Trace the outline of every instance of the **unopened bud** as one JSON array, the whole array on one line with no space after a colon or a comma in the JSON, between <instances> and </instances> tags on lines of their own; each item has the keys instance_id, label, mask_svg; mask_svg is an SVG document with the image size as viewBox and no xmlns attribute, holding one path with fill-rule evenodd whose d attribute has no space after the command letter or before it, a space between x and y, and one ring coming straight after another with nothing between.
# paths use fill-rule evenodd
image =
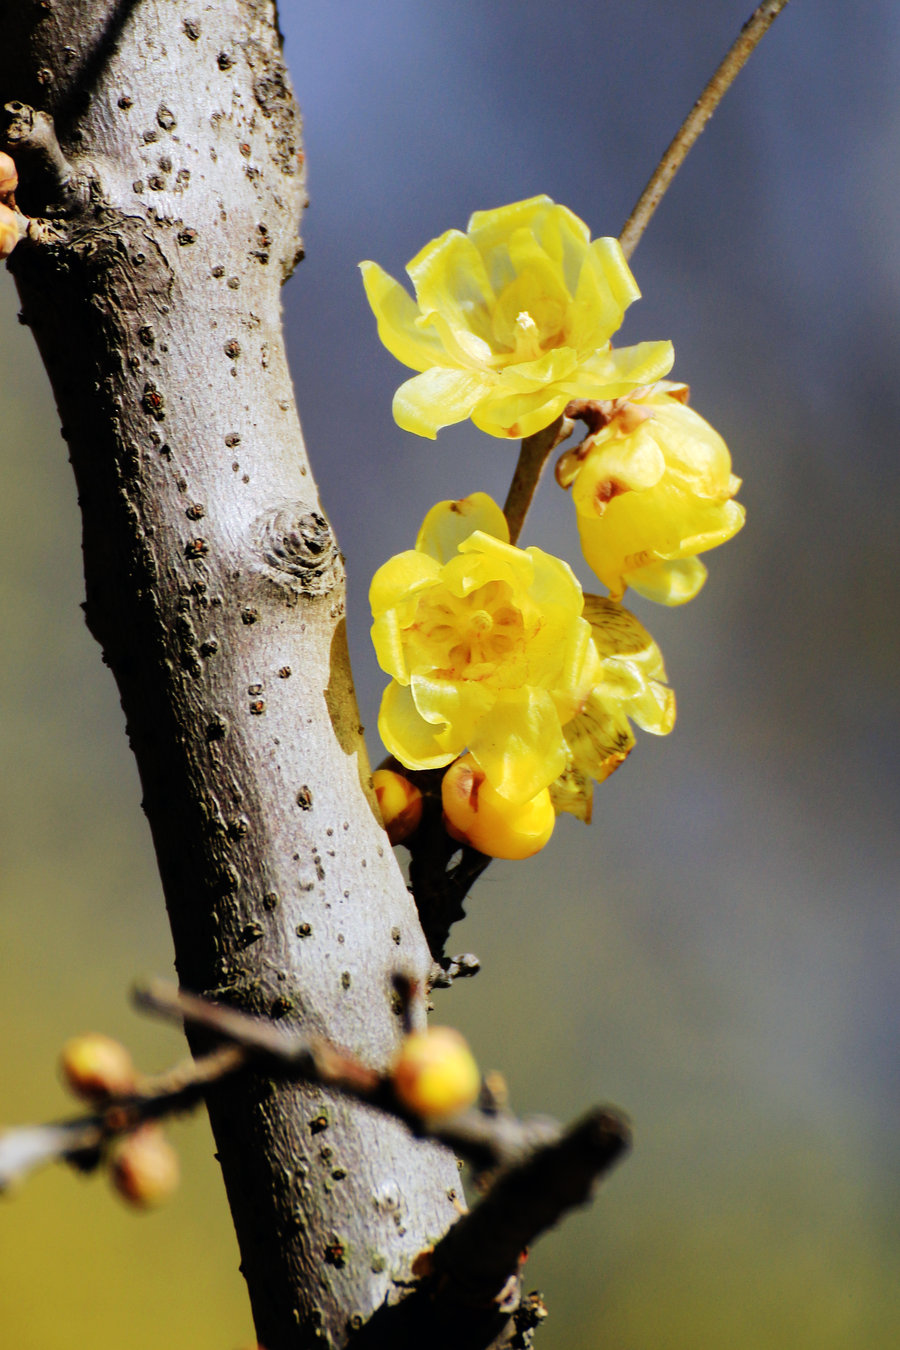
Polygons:
<instances>
[{"instance_id":1,"label":"unopened bud","mask_svg":"<svg viewBox=\"0 0 900 1350\"><path fill-rule=\"evenodd\" d=\"M177 1154L158 1124L147 1123L117 1143L112 1153L110 1163L110 1176L114 1188L125 1201L139 1208L150 1208L160 1205L169 1198L178 1186L180 1171Z\"/></svg>"},{"instance_id":2,"label":"unopened bud","mask_svg":"<svg viewBox=\"0 0 900 1350\"><path fill-rule=\"evenodd\" d=\"M471 755L465 755L450 766L442 781L442 800L446 827L451 837L469 845L490 857L515 860L530 857L544 847L552 834L556 818L549 792L546 788L524 803L513 803L492 788L483 771Z\"/></svg>"},{"instance_id":3,"label":"unopened bud","mask_svg":"<svg viewBox=\"0 0 900 1350\"><path fill-rule=\"evenodd\" d=\"M24 218L4 204L0 202L0 260L8 257L24 234L25 230Z\"/></svg>"},{"instance_id":4,"label":"unopened bud","mask_svg":"<svg viewBox=\"0 0 900 1350\"><path fill-rule=\"evenodd\" d=\"M61 1053L59 1068L66 1084L77 1096L90 1101L101 1102L109 1098L128 1095L134 1091L136 1083L135 1069L129 1052L121 1043L99 1032L74 1037L66 1043Z\"/></svg>"},{"instance_id":5,"label":"unopened bud","mask_svg":"<svg viewBox=\"0 0 900 1350\"><path fill-rule=\"evenodd\" d=\"M4 152L0 151L0 196L4 196L12 192L16 189L18 182L17 170L14 162L10 156Z\"/></svg>"},{"instance_id":6,"label":"unopened bud","mask_svg":"<svg viewBox=\"0 0 900 1350\"><path fill-rule=\"evenodd\" d=\"M391 770L379 769L373 773L373 785L389 840L392 845L401 843L413 833L420 823L423 809L422 793L416 785L403 775Z\"/></svg>"},{"instance_id":7,"label":"unopened bud","mask_svg":"<svg viewBox=\"0 0 900 1350\"><path fill-rule=\"evenodd\" d=\"M420 1115L428 1117L442 1117L455 1114L474 1104L479 1094L481 1079L477 1064L463 1036L453 1028L436 1026L420 1032L414 1032L405 1038L392 1072L394 1090L398 1099L406 1106Z\"/></svg>"}]
</instances>

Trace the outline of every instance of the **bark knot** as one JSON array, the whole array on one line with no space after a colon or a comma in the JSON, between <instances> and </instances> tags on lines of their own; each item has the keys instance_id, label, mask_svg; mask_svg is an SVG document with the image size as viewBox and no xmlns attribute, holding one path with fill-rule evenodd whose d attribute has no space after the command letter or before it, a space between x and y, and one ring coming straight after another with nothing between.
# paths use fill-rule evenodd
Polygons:
<instances>
[{"instance_id":1,"label":"bark knot","mask_svg":"<svg viewBox=\"0 0 900 1350\"><path fill-rule=\"evenodd\" d=\"M326 596L343 578L342 559L327 519L317 512L305 510L302 505L287 505L276 509L256 523L262 554L268 567L270 576L280 584L288 584L292 590L309 597Z\"/></svg>"}]
</instances>

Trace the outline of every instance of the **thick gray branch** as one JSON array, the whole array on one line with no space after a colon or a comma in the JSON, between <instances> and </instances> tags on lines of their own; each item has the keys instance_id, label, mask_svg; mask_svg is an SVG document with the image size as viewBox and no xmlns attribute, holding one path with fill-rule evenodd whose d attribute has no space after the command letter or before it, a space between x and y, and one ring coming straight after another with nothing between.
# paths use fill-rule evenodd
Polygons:
<instances>
[{"instance_id":1,"label":"thick gray branch","mask_svg":"<svg viewBox=\"0 0 900 1350\"><path fill-rule=\"evenodd\" d=\"M341 560L308 468L280 335L279 287L298 256L297 222L304 197L299 121L283 62L273 6L265 0L228 0L202 7L171 0L71 0L68 4L1 3L0 100L54 114L61 150L28 155L27 132L16 141L23 210L48 217L62 241L20 245L11 259L23 307L52 379L83 508L87 619L118 682L162 874L183 985L324 1035L376 1066L387 1063L398 1040L390 977L399 962L424 984L431 962L408 894L373 809L346 654ZM410 1262L454 1219L457 1172L452 1156L356 1103L253 1075L222 1082L210 1096L210 1109L260 1340L270 1350L342 1341L409 1276Z\"/></svg>"}]
</instances>

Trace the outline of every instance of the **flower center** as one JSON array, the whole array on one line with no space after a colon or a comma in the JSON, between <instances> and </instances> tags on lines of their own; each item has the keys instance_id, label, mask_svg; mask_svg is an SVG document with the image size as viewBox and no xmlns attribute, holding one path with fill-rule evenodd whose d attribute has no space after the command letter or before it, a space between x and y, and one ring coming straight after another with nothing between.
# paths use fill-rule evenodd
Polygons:
<instances>
[{"instance_id":1,"label":"flower center","mask_svg":"<svg viewBox=\"0 0 900 1350\"><path fill-rule=\"evenodd\" d=\"M514 328L514 359L516 363L535 360L542 355L541 334L537 324L534 319L528 311L524 310L517 315Z\"/></svg>"},{"instance_id":2,"label":"flower center","mask_svg":"<svg viewBox=\"0 0 900 1350\"><path fill-rule=\"evenodd\" d=\"M501 581L492 581L461 598L442 588L437 593L424 596L419 604L411 633L417 634L418 662L445 678L490 681L503 687L520 684L527 639L526 623L520 608L513 602L511 585Z\"/></svg>"}]
</instances>

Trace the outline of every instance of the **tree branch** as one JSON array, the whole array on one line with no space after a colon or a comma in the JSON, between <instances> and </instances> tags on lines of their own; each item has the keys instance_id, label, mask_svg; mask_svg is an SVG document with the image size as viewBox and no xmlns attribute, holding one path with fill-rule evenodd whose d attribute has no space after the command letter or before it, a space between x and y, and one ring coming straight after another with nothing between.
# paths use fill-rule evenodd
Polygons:
<instances>
[{"instance_id":1,"label":"tree branch","mask_svg":"<svg viewBox=\"0 0 900 1350\"><path fill-rule=\"evenodd\" d=\"M424 988L433 960L376 812L347 660L341 559L310 473L294 405L280 327L279 287L299 256L297 223L305 197L299 124L271 2L230 0L199 12L184 0L82 0L78 5L2 5L0 103L16 103L20 126L53 117L61 159L21 156L19 192L28 214L47 218L44 240L23 239L10 259L23 308L51 378L82 504L87 620L117 681L140 774L184 985L340 1044L373 1069L389 1064L400 1038L390 980L399 955ZM416 1254L457 1216L447 1192L460 1184L452 1155L350 1098L258 1074L231 1074L206 1095L260 1340L270 1350L346 1340L348 1324L391 1298ZM328 1106L331 1148L345 1175L337 1187L311 1141L310 1124ZM403 1178L404 1223L372 1202L392 1178ZM339 1268L327 1256L337 1232L348 1255Z\"/></svg>"},{"instance_id":2,"label":"tree branch","mask_svg":"<svg viewBox=\"0 0 900 1350\"><path fill-rule=\"evenodd\" d=\"M751 15L668 147L626 222L618 239L626 258L631 257L640 239L678 170L732 83L764 35L786 5L789 0L765 0Z\"/></svg>"},{"instance_id":3,"label":"tree branch","mask_svg":"<svg viewBox=\"0 0 900 1350\"><path fill-rule=\"evenodd\" d=\"M630 1147L630 1130L623 1116L607 1108L595 1110L566 1131L550 1118L518 1119L486 1094L484 1104L444 1120L418 1114L396 1097L390 1073L377 1073L323 1038L290 1031L157 981L135 993L139 1006L202 1029L223 1043L202 1058L145 1081L130 1095L111 1100L91 1116L58 1124L14 1130L0 1137L0 1190L41 1164L58 1158L85 1169L97 1165L109 1141L144 1123L196 1106L213 1084L244 1070L326 1086L401 1120L412 1133L444 1142L473 1165L482 1178L483 1199L471 1213L464 1214L438 1243L419 1252L411 1267L412 1281L400 1282L410 1290L398 1306L384 1305L352 1341L353 1346L413 1350L426 1344L434 1350L487 1347L499 1340L512 1347L521 1329L519 1276L528 1245L572 1208L588 1201L596 1183ZM347 1250L343 1239L334 1239L331 1259L342 1264ZM329 1117L323 1113L313 1122L316 1134L329 1128Z\"/></svg>"}]
</instances>

